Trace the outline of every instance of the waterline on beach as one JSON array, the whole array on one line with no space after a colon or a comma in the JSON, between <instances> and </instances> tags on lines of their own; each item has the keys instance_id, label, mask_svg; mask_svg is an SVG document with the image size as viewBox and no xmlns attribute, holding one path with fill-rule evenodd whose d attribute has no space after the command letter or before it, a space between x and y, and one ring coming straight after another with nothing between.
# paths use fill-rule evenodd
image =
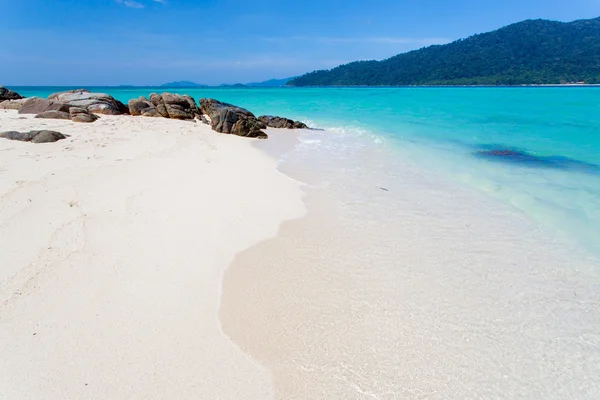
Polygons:
<instances>
[{"instance_id":1,"label":"waterline on beach","mask_svg":"<svg viewBox=\"0 0 600 400\"><path fill-rule=\"evenodd\" d=\"M277 236L240 254L225 273L220 313L223 330L243 349L273 371L278 399L372 398L389 399L422 397L438 399L541 397L547 399L592 398L600 394L598 343L600 339L595 311L600 303L596 260L543 229L521 213L474 190L436 176L398 158L391 149L369 146L362 139L321 136L314 132L301 134L302 143L283 159L279 169L304 183L308 213L305 218L284 223Z\"/></svg>"}]
</instances>

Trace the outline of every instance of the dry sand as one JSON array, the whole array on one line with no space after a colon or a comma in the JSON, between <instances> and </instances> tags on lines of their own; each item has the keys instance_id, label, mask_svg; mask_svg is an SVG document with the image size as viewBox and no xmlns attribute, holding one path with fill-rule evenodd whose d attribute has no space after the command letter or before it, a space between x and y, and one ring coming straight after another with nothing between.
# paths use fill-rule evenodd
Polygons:
<instances>
[{"instance_id":1,"label":"dry sand","mask_svg":"<svg viewBox=\"0 0 600 400\"><path fill-rule=\"evenodd\" d=\"M252 140L214 133L205 124L128 116L105 116L89 126L68 121L25 119L14 111L0 111L0 130L53 129L72 136L52 144L31 144L0 139L0 399L267 399L273 396L270 373L241 351L221 332L217 314L222 274L238 252L276 234L280 222L303 215L304 208L298 183L275 171L276 161L254 147Z\"/></svg>"}]
</instances>

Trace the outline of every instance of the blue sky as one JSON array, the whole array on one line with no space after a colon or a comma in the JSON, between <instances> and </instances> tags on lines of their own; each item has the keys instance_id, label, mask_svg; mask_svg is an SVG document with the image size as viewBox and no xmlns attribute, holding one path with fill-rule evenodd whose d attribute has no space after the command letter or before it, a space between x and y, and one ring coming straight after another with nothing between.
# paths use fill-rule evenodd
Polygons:
<instances>
[{"instance_id":1,"label":"blue sky","mask_svg":"<svg viewBox=\"0 0 600 400\"><path fill-rule=\"evenodd\" d=\"M175 80L187 80L209 84L261 81L271 78L282 78L361 59L381 59L430 44L443 43L493 29L528 18L544 18L565 21L600 16L600 0L506 0L502 1L466 0L306 0L300 1L242 0L0 0L2 15L0 57L0 85L80 85L159 84Z\"/></svg>"}]
</instances>

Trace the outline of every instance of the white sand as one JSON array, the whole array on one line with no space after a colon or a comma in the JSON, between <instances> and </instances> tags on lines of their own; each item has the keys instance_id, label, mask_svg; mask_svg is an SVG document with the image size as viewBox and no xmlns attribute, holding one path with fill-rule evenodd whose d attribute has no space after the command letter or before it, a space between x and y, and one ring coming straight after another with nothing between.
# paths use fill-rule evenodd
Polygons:
<instances>
[{"instance_id":1,"label":"white sand","mask_svg":"<svg viewBox=\"0 0 600 400\"><path fill-rule=\"evenodd\" d=\"M105 116L91 125L75 124L70 121L23 119L14 111L0 110L0 130L55 129L72 137L52 144L33 144L0 139L0 399L266 399L274 396L270 374L226 338L220 330L217 316L221 276L236 253L276 234L280 222L302 215L304 208L297 183L275 171L276 161L252 146L253 140L215 133L203 124L141 117Z\"/></svg>"}]
</instances>

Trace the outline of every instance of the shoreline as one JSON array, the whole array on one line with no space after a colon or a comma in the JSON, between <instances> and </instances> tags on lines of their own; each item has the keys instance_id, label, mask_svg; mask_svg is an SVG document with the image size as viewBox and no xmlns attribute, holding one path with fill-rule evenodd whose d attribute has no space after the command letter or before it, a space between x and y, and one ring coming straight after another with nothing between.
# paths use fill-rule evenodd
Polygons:
<instances>
[{"instance_id":1,"label":"shoreline","mask_svg":"<svg viewBox=\"0 0 600 400\"><path fill-rule=\"evenodd\" d=\"M298 184L275 170L276 160L253 147L251 140L214 132L204 124L175 120L125 116L103 116L93 124L77 124L70 121L32 119L4 109L0 113L3 129L56 129L71 136L56 143L38 144L1 139L0 226L0 301L0 367L4 372L0 382L0 391L6 399L123 398L143 398L191 397L233 399L272 398L271 374L223 336L218 319L219 295L223 273L238 252L275 235L281 221L301 215L304 211ZM288 132L269 129L273 139Z\"/></svg>"},{"instance_id":2,"label":"shoreline","mask_svg":"<svg viewBox=\"0 0 600 400\"><path fill-rule=\"evenodd\" d=\"M303 159L290 155L280 167L283 173L304 182L306 216L283 223L277 236L240 253L224 274L220 319L224 332L242 349L272 371L278 399L370 398L387 399L421 397L438 399L541 397L546 399L591 398L600 394L600 380L596 379L600 356L594 343L600 343L593 314L600 304L600 277L587 268L598 260L571 253L569 247L528 219L484 195L407 166L399 182L386 181L386 191L376 191L367 199L356 200L352 187L318 183Z\"/></svg>"}]
</instances>

